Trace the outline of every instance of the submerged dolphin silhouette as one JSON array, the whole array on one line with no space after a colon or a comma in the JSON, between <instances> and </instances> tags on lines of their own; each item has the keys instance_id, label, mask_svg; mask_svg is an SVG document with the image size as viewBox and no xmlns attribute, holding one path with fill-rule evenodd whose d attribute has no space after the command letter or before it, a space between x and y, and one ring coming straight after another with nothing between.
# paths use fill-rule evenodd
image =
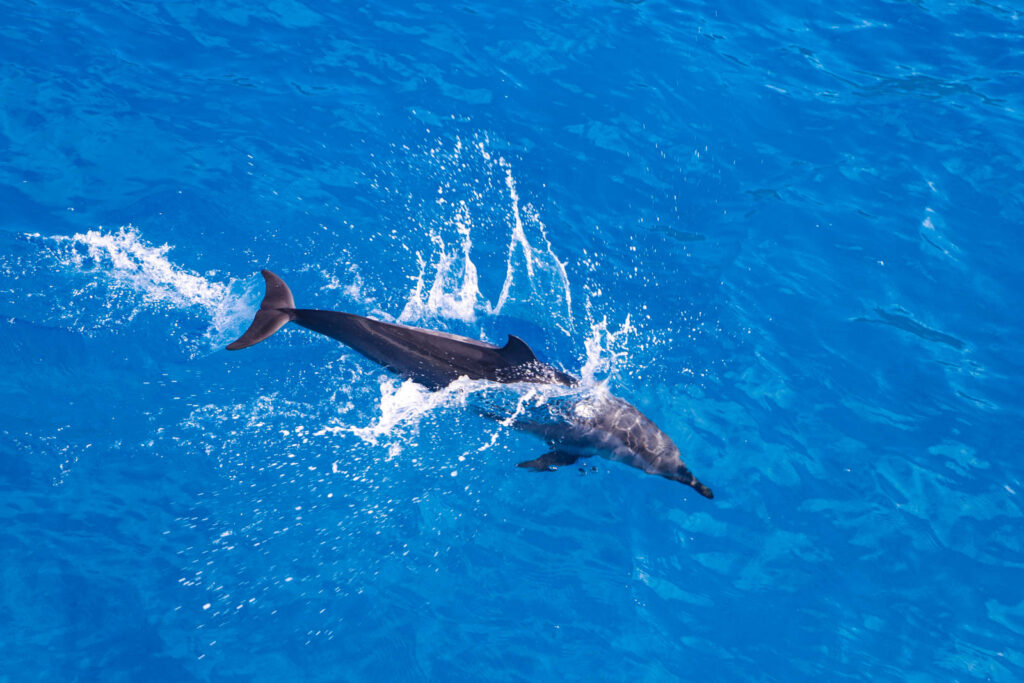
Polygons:
<instances>
[{"instance_id":1,"label":"submerged dolphin silhouette","mask_svg":"<svg viewBox=\"0 0 1024 683\"><path fill-rule=\"evenodd\" d=\"M347 313L296 308L291 292L282 279L267 270L263 270L267 291L251 325L240 338L226 347L229 351L247 348L267 338L289 321L336 339L397 374L436 390L463 376L503 383L526 382L571 385L579 383L575 378L539 361L525 342L511 334L503 347L451 334L385 322ZM611 395L579 403L557 424L516 420L514 426L536 433L556 449L517 466L545 471L572 464L581 458L596 454L689 485L706 498L713 498L712 491L697 480L682 461L679 450L667 435L629 403Z\"/></svg>"}]
</instances>

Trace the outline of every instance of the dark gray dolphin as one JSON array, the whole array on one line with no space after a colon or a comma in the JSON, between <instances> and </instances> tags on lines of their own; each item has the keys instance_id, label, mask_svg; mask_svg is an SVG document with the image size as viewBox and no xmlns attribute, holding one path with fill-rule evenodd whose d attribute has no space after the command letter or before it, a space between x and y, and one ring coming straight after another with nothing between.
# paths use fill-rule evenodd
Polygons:
<instances>
[{"instance_id":1,"label":"dark gray dolphin","mask_svg":"<svg viewBox=\"0 0 1024 683\"><path fill-rule=\"evenodd\" d=\"M267 292L251 325L239 339L225 347L229 350L243 349L263 341L289 321L335 339L395 373L437 390L462 377L505 383L525 382L574 385L579 381L538 360L526 343L511 334L503 347L465 337L372 319L347 313L296 308L289 288L278 276L263 269ZM518 466L544 471L574 463L581 458L597 454L688 485L709 499L713 492L697 480L682 461L679 449L661 429L629 403L610 395L587 398L571 405L556 423L518 419L512 424L544 438L554 450Z\"/></svg>"}]
</instances>

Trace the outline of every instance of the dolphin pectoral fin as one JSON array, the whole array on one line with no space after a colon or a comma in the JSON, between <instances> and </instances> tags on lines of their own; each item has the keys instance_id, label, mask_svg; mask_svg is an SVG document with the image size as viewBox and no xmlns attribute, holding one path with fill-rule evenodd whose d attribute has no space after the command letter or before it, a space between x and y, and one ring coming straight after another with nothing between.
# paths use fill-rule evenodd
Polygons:
<instances>
[{"instance_id":1,"label":"dolphin pectoral fin","mask_svg":"<svg viewBox=\"0 0 1024 683\"><path fill-rule=\"evenodd\" d=\"M518 463L517 467L533 469L537 471L554 471L560 466L567 466L573 464L583 456L558 450L548 452L533 460Z\"/></svg>"}]
</instances>

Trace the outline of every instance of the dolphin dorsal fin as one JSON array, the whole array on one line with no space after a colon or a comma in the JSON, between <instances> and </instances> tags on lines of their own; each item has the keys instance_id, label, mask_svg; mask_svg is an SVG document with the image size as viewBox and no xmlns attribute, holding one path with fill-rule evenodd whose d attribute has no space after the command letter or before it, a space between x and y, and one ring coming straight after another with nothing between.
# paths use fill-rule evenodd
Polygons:
<instances>
[{"instance_id":1,"label":"dolphin dorsal fin","mask_svg":"<svg viewBox=\"0 0 1024 683\"><path fill-rule=\"evenodd\" d=\"M519 365L538 361L535 354L523 340L513 335L509 335L507 344L500 349L499 353L512 365Z\"/></svg>"}]
</instances>

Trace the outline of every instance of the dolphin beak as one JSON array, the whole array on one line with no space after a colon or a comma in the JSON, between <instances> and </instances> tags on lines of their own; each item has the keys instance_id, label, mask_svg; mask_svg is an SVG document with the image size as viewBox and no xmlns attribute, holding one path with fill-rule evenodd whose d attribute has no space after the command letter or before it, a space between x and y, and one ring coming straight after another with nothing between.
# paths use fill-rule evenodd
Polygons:
<instances>
[{"instance_id":1,"label":"dolphin beak","mask_svg":"<svg viewBox=\"0 0 1024 683\"><path fill-rule=\"evenodd\" d=\"M713 499L714 495L711 489L706 486L699 481L695 477L684 464L679 466L675 472L671 474L663 474L667 477L690 486L707 499Z\"/></svg>"},{"instance_id":2,"label":"dolphin beak","mask_svg":"<svg viewBox=\"0 0 1024 683\"><path fill-rule=\"evenodd\" d=\"M714 497L712 490L694 478L691 482L688 482L688 484L703 496L709 499L713 499Z\"/></svg>"}]
</instances>

